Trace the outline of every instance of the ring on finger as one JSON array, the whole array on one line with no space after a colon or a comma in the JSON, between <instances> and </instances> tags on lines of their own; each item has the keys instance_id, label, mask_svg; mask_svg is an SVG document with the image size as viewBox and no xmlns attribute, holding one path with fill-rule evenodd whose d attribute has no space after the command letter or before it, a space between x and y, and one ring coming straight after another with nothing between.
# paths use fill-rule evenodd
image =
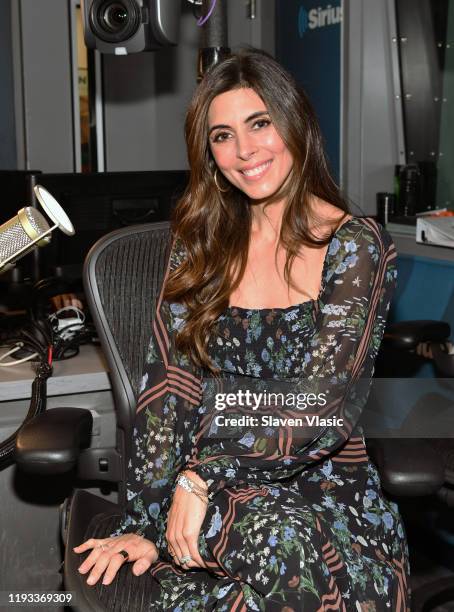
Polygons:
<instances>
[{"instance_id":1,"label":"ring on finger","mask_svg":"<svg viewBox=\"0 0 454 612\"><path fill-rule=\"evenodd\" d=\"M126 562L129 560L129 555L126 550L121 550L119 551L118 551L120 555L124 556L123 557Z\"/></svg>"},{"instance_id":2,"label":"ring on finger","mask_svg":"<svg viewBox=\"0 0 454 612\"><path fill-rule=\"evenodd\" d=\"M180 558L180 563L183 565L189 562L190 561L192 561L192 559L191 555L186 555Z\"/></svg>"}]
</instances>

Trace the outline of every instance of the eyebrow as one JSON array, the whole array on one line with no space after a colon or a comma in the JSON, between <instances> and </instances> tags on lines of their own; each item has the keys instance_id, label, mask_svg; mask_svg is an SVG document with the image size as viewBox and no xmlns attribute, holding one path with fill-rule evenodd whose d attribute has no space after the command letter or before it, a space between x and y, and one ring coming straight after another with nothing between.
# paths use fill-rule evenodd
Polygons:
<instances>
[{"instance_id":1,"label":"eyebrow","mask_svg":"<svg viewBox=\"0 0 454 612\"><path fill-rule=\"evenodd\" d=\"M269 111L263 110L265 111L258 111L253 113L244 120L245 124L258 117L265 115L269 115ZM209 136L213 130L223 128L223 129L230 128L231 126L224 124L218 124L213 126L209 129L208 136Z\"/></svg>"}]
</instances>

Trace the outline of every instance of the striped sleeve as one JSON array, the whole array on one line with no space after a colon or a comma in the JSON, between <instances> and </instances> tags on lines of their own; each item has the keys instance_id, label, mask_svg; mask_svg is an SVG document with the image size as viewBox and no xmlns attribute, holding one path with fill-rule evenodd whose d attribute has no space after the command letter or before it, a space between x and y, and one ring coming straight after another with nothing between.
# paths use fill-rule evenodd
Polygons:
<instances>
[{"instance_id":1,"label":"striped sleeve","mask_svg":"<svg viewBox=\"0 0 454 612\"><path fill-rule=\"evenodd\" d=\"M153 323L133 426L131 445L127 466L126 484L127 502L118 528L110 537L128 533L135 533L146 537L157 544L158 548L162 545L166 516L174 485L175 476L189 457L189 451L192 435L193 418L188 418L188 413L194 413L193 408L201 404L201 381L184 356L177 354L174 344L175 331L181 323L183 314L181 305L163 300L164 287L169 274L181 261L182 253L174 241L156 308L156 314Z\"/></svg>"}]
</instances>

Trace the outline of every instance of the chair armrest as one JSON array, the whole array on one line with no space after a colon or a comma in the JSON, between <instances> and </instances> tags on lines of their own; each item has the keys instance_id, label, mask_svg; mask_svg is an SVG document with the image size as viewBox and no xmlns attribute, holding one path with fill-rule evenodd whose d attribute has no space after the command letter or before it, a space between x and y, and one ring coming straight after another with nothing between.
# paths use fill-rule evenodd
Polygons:
<instances>
[{"instance_id":1,"label":"chair armrest","mask_svg":"<svg viewBox=\"0 0 454 612\"><path fill-rule=\"evenodd\" d=\"M393 348L403 350L415 349L420 342L445 342L449 337L451 332L449 323L443 321L425 320L411 320L409 321L403 321L394 323L386 327L383 339L386 348Z\"/></svg>"},{"instance_id":2,"label":"chair armrest","mask_svg":"<svg viewBox=\"0 0 454 612\"><path fill-rule=\"evenodd\" d=\"M432 343L430 348L432 352L433 358L438 369L443 376L452 377L454 378L454 354L449 354L441 348L441 344Z\"/></svg>"},{"instance_id":3,"label":"chair armrest","mask_svg":"<svg viewBox=\"0 0 454 612\"><path fill-rule=\"evenodd\" d=\"M86 409L65 407L50 409L38 415L26 423L20 430L17 436L14 457L17 464L23 471L36 474L49 475L61 474L70 471L76 464L80 453L80 449L89 446L93 422L92 413Z\"/></svg>"},{"instance_id":4,"label":"chair armrest","mask_svg":"<svg viewBox=\"0 0 454 612\"><path fill-rule=\"evenodd\" d=\"M386 439L368 439L366 443L368 454L378 469L383 489L393 496L414 496L431 495L437 492L442 486L444 482L444 465L434 450L424 439L408 438L390 438Z\"/></svg>"}]
</instances>

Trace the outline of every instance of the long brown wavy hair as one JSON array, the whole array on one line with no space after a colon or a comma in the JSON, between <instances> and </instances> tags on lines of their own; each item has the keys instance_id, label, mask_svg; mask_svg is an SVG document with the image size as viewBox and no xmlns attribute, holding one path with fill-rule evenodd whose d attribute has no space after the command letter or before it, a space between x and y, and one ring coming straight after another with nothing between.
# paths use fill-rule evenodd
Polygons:
<instances>
[{"instance_id":1,"label":"long brown wavy hair","mask_svg":"<svg viewBox=\"0 0 454 612\"><path fill-rule=\"evenodd\" d=\"M279 242L286 250L284 278L288 286L294 286L290 279L291 266L302 244L319 248L328 244L339 222L334 226L317 216L310 203L311 196L316 196L343 210L347 214L349 209L329 171L317 118L307 97L291 76L271 55L248 46L232 54L208 71L196 89L186 115L185 135L190 172L188 186L173 211L171 221L172 232L187 253L182 263L169 274L164 293L164 300L184 304L186 312L184 325L179 329L175 339L177 349L188 355L197 366L205 367L216 376L220 373L208 355L208 342L217 318L229 305L229 296L238 287L246 268L249 246L252 216L249 198L245 193L225 179L221 172L216 173L218 184L225 191L220 192L214 181L214 173L217 167L209 147L208 130L208 111L213 98L225 92L240 88L252 88L262 99L268 111L272 122L293 157L293 164L288 178L265 206L285 198L286 203L282 218ZM330 228L328 235L318 239L308 229L323 220Z\"/></svg>"}]
</instances>

